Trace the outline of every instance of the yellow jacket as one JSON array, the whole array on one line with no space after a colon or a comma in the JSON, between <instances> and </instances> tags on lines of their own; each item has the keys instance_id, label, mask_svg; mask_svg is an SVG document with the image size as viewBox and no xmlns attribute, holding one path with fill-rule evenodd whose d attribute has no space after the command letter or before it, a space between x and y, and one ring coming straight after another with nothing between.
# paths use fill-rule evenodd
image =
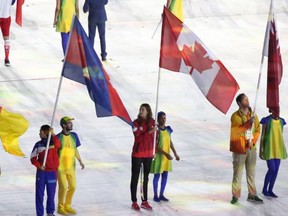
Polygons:
<instances>
[{"instance_id":1,"label":"yellow jacket","mask_svg":"<svg viewBox=\"0 0 288 216\"><path fill-rule=\"evenodd\" d=\"M235 112L234 112L231 117L231 121L230 142L230 151L235 153L242 154L246 154L246 148L247 150L246 144L247 142L245 138L245 131L249 129L251 129L252 125L248 120L249 120L252 115L251 116L251 111L246 115L239 110ZM255 117L253 133L253 137L252 142L253 142L255 146L260 134L260 126L259 121L257 115Z\"/></svg>"}]
</instances>

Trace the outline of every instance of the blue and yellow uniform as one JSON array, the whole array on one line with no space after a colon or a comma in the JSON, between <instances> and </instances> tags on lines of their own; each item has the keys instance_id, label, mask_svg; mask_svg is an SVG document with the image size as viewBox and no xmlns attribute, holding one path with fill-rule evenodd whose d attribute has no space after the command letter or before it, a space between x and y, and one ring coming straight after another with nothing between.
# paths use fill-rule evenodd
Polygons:
<instances>
[{"instance_id":1,"label":"blue and yellow uniform","mask_svg":"<svg viewBox=\"0 0 288 216\"><path fill-rule=\"evenodd\" d=\"M75 160L77 152L77 146L78 148L81 144L77 134L73 132L71 132L67 135L66 135L62 132L57 135L61 143L61 146L58 153L59 153L59 158L60 164L58 168L58 182L59 186L58 197L58 209L70 207L72 202L72 200L76 187L76 181L75 166L76 168Z\"/></svg>"}]
</instances>

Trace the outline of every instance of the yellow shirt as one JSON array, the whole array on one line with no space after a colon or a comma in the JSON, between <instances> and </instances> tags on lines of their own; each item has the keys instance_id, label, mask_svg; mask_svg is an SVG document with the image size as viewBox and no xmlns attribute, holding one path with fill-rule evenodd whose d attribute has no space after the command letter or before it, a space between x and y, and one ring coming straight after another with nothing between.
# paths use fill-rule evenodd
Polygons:
<instances>
[{"instance_id":1,"label":"yellow shirt","mask_svg":"<svg viewBox=\"0 0 288 216\"><path fill-rule=\"evenodd\" d=\"M59 160L60 164L58 168L58 170L66 170L75 169L75 159L76 155L77 147L81 145L78 137L76 133L71 132L69 135L65 135L62 133L61 133L57 135L59 137L61 144L61 146L58 153L59 153Z\"/></svg>"}]
</instances>

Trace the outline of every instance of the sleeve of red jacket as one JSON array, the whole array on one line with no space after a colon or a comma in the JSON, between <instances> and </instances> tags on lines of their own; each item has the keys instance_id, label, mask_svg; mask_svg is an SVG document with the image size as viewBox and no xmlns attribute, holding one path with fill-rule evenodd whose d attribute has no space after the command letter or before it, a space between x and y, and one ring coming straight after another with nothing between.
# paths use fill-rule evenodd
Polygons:
<instances>
[{"instance_id":1,"label":"sleeve of red jacket","mask_svg":"<svg viewBox=\"0 0 288 216\"><path fill-rule=\"evenodd\" d=\"M137 137L143 133L143 127L141 131L141 127L137 121L135 120L133 123L133 127L134 125L133 130L134 136Z\"/></svg>"},{"instance_id":2,"label":"sleeve of red jacket","mask_svg":"<svg viewBox=\"0 0 288 216\"><path fill-rule=\"evenodd\" d=\"M38 155L38 153L37 144L36 144L33 149L30 156L30 160L33 165L38 168L40 168L41 164L39 163L37 159Z\"/></svg>"},{"instance_id":3,"label":"sleeve of red jacket","mask_svg":"<svg viewBox=\"0 0 288 216\"><path fill-rule=\"evenodd\" d=\"M54 148L59 149L61 145L59 138L55 135L54 136L53 134L52 139L54 146Z\"/></svg>"}]
</instances>

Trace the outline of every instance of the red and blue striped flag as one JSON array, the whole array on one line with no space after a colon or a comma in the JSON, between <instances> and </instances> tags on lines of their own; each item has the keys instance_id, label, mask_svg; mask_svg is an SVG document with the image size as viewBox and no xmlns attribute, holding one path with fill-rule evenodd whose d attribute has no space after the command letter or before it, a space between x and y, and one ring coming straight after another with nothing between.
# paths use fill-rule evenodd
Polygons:
<instances>
[{"instance_id":1,"label":"red and blue striped flag","mask_svg":"<svg viewBox=\"0 0 288 216\"><path fill-rule=\"evenodd\" d=\"M74 81L78 82L87 86L88 92L91 98L95 104L97 117L116 116L132 126L132 122L130 117L117 92L110 83L110 79L104 68L91 43L88 37L79 21L75 15L74 20L70 32L70 36L63 68L62 75L63 76Z\"/></svg>"}]
</instances>

